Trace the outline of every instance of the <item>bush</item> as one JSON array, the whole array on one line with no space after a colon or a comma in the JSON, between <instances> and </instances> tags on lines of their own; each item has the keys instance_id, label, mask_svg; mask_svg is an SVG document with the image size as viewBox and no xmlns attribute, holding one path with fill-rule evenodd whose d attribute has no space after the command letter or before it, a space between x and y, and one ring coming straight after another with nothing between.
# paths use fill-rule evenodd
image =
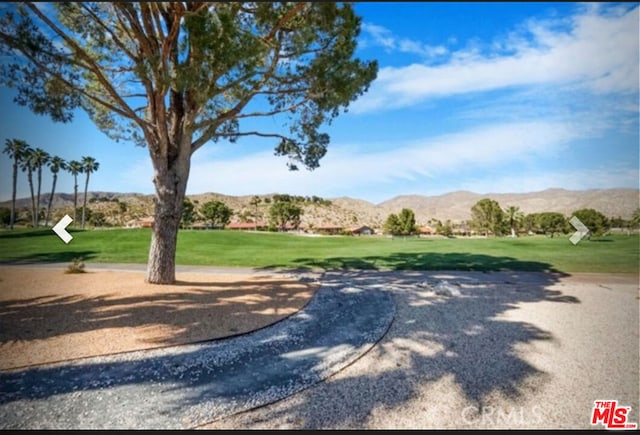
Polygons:
<instances>
[{"instance_id":1,"label":"bush","mask_svg":"<svg viewBox=\"0 0 640 435\"><path fill-rule=\"evenodd\" d=\"M74 258L65 271L65 273L70 274L83 273L87 272L84 269L85 265L81 258Z\"/></svg>"}]
</instances>

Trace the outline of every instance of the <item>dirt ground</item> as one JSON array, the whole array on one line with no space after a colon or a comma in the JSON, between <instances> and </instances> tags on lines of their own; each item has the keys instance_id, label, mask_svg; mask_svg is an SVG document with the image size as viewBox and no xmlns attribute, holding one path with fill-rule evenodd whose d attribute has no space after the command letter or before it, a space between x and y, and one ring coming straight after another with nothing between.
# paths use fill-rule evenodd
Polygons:
<instances>
[{"instance_id":1,"label":"dirt ground","mask_svg":"<svg viewBox=\"0 0 640 435\"><path fill-rule=\"evenodd\" d=\"M153 285L144 283L144 272L106 271L91 271L81 274L65 274L63 269L28 267L0 267L0 370L16 368L79 358L204 341L248 332L271 324L300 310L309 300L317 288L316 284L301 283L295 279L269 274L176 274L177 282L172 285Z\"/></svg>"}]
</instances>

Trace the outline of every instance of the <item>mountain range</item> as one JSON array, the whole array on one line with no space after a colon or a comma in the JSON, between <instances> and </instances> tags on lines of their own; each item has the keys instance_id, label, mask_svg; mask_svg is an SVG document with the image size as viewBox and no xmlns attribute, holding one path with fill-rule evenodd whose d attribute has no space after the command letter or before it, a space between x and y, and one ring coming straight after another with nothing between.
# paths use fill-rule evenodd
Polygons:
<instances>
[{"instance_id":1,"label":"mountain range","mask_svg":"<svg viewBox=\"0 0 640 435\"><path fill-rule=\"evenodd\" d=\"M536 192L518 193L483 194L466 191L457 191L435 196L411 195L401 195L378 204L359 199L346 197L328 198L331 204L305 204L302 224L347 226L366 225L380 228L390 213L399 213L402 208L413 209L418 225L426 225L433 220L460 222L470 219L472 206L481 199L490 198L498 202L502 207L517 206L525 214L548 211L559 212L568 217L576 210L583 208L593 208L607 216L630 219L634 211L640 207L640 190L625 188L584 190L580 191L555 188ZM110 192L88 192L89 208L93 211L102 211L111 224L123 224L129 220L153 215L153 195ZM231 196L218 193L187 195L193 201L202 204L210 200L221 200L236 212L231 221L240 221L243 215L255 214L256 208L249 204L254 195L240 196ZM53 217L66 213L71 214L73 209L73 194L57 193L52 203ZM273 195L257 195L263 200L257 208L258 220L267 220L269 204L265 200ZM31 198L21 198L16 201L17 210L30 208ZM48 194L42 196L41 205L46 208L48 198ZM83 194L79 193L78 206L82 205ZM10 201L4 201L0 206L10 207ZM125 203L126 207L119 206L118 202Z\"/></svg>"}]
</instances>

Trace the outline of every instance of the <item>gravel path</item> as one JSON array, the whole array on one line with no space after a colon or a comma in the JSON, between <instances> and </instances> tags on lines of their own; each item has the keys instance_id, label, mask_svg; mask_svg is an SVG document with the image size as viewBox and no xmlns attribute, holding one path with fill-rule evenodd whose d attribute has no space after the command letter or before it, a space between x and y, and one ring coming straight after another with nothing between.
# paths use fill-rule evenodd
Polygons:
<instances>
[{"instance_id":1,"label":"gravel path","mask_svg":"<svg viewBox=\"0 0 640 435\"><path fill-rule=\"evenodd\" d=\"M394 307L390 292L328 283L321 287L305 308L281 322L246 335L207 343L78 360L72 362L39 366L38 368L0 372L0 429L189 429L244 410L274 402L309 387L342 369L367 352L387 331L393 319Z\"/></svg>"},{"instance_id":2,"label":"gravel path","mask_svg":"<svg viewBox=\"0 0 640 435\"><path fill-rule=\"evenodd\" d=\"M396 318L388 333L370 352L353 364L320 384L272 405L230 417L203 427L209 429L233 428L269 429L422 429L471 428L589 429L594 401L602 399L618 400L619 405L632 407L628 422L639 422L638 275L576 274L568 277L556 274L507 272L493 273L413 273L370 273L326 274L325 281L347 281L364 288L383 288L393 293L396 304ZM440 286L451 291L435 294Z\"/></svg>"},{"instance_id":3,"label":"gravel path","mask_svg":"<svg viewBox=\"0 0 640 435\"><path fill-rule=\"evenodd\" d=\"M320 345L312 345L288 356L295 358L311 357L312 365L348 347L358 348L357 358L342 361L344 369L320 382L304 379L304 372L273 372L274 377L282 381L279 392L294 393L285 382L293 377L309 388L268 405L231 415L234 395L224 393L222 403L213 397L233 385L250 385L232 369L216 378L202 376L190 381L191 365L185 364L186 357L202 371L205 367L195 354L212 363L220 352L206 353L206 346L187 347L146 359L144 367L155 366L156 375L131 373L133 380L113 375L100 364L81 369L74 366L28 373L36 381L25 383L26 376L0 373L0 423L1 427L146 428L196 427L204 429L377 429L514 428L551 429L556 428L589 429L594 400L611 399L631 408L628 422L639 422L639 310L638 275L614 274L562 274L513 272L376 272L328 273L323 276L323 290L347 289L346 296L386 295L395 301L395 319L381 341L372 345L390 319L383 321L357 303L351 307L364 314L360 327L378 325L379 334L364 337L362 346L324 330L318 337ZM63 385L73 374L86 388L79 392ZM53 375L64 388L56 393L44 392ZM279 339L269 328L262 331L264 340ZM134 369L138 362L124 364ZM121 365L106 364L110 370ZM389 298L383 303L393 306ZM176 381L176 373L184 378Z\"/></svg>"}]
</instances>

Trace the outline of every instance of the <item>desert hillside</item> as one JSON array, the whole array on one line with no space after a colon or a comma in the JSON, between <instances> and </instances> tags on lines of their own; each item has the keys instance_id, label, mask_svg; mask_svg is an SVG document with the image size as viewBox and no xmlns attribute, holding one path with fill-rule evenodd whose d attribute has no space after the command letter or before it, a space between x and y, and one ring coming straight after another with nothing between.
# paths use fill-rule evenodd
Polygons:
<instances>
[{"instance_id":1,"label":"desert hillside","mask_svg":"<svg viewBox=\"0 0 640 435\"><path fill-rule=\"evenodd\" d=\"M304 203L302 224L343 226L366 225L379 228L390 213L397 213L403 208L410 208L415 212L417 223L423 225L434 219L445 221L460 222L470 219L470 209L479 199L488 198L496 200L502 207L517 206L525 213L549 211L559 212L567 216L579 208L593 208L608 216L630 219L633 213L640 205L640 193L638 189L611 189L575 191L555 189L519 194L482 194L464 191L458 191L436 196L402 195L377 204L349 197L329 198L330 204ZM88 192L88 202L91 212L102 212L107 222L114 225L124 225L128 221L153 215L153 196L133 193ZM235 211L232 221L247 221L257 213L259 220L268 221L269 201L274 195L259 195L261 201L257 207L251 204L252 196L232 196L215 193L203 193L187 196L198 206L210 200L221 200ZM54 219L67 213L71 215L73 208L73 194L60 193L55 195L52 205ZM16 205L19 211L29 209L31 198L19 198ZM5 201L0 206L9 207L11 202ZM82 206L82 193L78 199L78 206ZM42 198L44 208L48 198Z\"/></svg>"}]
</instances>

